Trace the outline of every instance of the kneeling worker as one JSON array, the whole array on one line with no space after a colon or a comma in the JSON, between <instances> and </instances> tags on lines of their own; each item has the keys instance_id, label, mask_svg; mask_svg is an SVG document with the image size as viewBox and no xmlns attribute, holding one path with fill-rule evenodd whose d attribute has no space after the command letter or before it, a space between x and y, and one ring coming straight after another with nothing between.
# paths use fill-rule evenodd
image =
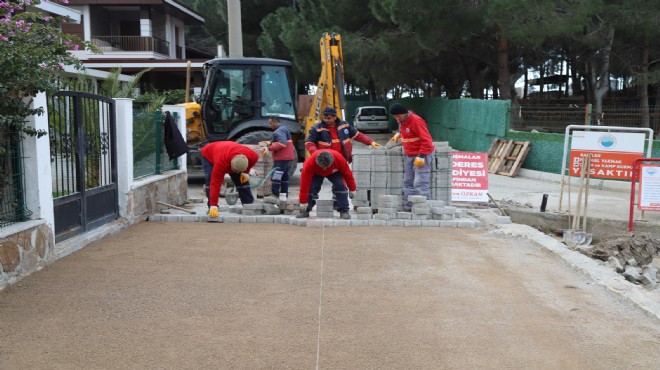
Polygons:
<instances>
[{"instance_id":1,"label":"kneeling worker","mask_svg":"<svg viewBox=\"0 0 660 370\"><path fill-rule=\"evenodd\" d=\"M345 219L350 219L349 208L350 207L348 197L353 198L356 190L356 184L351 170L346 159L339 153L333 150L318 150L305 160L300 179L300 189L299 198L301 206L301 214L296 218L307 218L315 205L324 179L327 178L333 185L333 192L337 202L337 208L340 213L340 218Z\"/></svg>"},{"instance_id":2,"label":"kneeling worker","mask_svg":"<svg viewBox=\"0 0 660 370\"><path fill-rule=\"evenodd\" d=\"M209 213L209 218L214 218L218 217L219 213L217 206L221 187L224 181L225 175L229 174L237 189L242 204L252 204L254 200L249 183L249 173L253 166L257 163L259 156L255 151L243 145L229 141L217 141L206 145L201 149L203 170L205 175L206 194L208 199Z\"/></svg>"}]
</instances>

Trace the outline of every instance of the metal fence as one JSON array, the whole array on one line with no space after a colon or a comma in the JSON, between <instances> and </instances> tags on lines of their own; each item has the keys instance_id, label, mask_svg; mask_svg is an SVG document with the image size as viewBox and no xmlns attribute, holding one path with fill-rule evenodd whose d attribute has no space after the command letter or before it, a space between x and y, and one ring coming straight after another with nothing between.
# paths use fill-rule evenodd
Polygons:
<instances>
[{"instance_id":1,"label":"metal fence","mask_svg":"<svg viewBox=\"0 0 660 370\"><path fill-rule=\"evenodd\" d=\"M133 151L134 179L159 174L165 171L178 169L179 165L176 159L170 161L165 149L164 140L164 131L163 126L164 116L160 110L155 112L144 110L134 110L133 131ZM177 115L173 114L174 118L177 119Z\"/></svg>"},{"instance_id":2,"label":"metal fence","mask_svg":"<svg viewBox=\"0 0 660 370\"><path fill-rule=\"evenodd\" d=\"M27 220L32 213L27 207L25 203L25 198L24 159L22 155L22 150L21 131L17 128L0 124L0 227L2 227Z\"/></svg>"},{"instance_id":3,"label":"metal fence","mask_svg":"<svg viewBox=\"0 0 660 370\"><path fill-rule=\"evenodd\" d=\"M512 106L510 118L510 128L519 131L533 131L563 133L568 125L600 125L630 127L644 127L644 114L641 106L604 106L602 115L597 115L592 112L592 106L588 104L537 105L523 105ZM660 106L650 106L648 127L652 128L656 133L660 128Z\"/></svg>"}]
</instances>

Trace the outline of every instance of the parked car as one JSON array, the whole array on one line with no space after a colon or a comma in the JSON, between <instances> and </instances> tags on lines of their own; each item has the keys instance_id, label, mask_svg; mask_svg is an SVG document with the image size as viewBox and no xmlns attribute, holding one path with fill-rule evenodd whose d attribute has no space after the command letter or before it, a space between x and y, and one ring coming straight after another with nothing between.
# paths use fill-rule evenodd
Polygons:
<instances>
[{"instance_id":1,"label":"parked car","mask_svg":"<svg viewBox=\"0 0 660 370\"><path fill-rule=\"evenodd\" d=\"M388 112L386 108L381 106L364 106L357 108L353 125L359 130L364 131L368 130L389 131L389 127Z\"/></svg>"}]
</instances>

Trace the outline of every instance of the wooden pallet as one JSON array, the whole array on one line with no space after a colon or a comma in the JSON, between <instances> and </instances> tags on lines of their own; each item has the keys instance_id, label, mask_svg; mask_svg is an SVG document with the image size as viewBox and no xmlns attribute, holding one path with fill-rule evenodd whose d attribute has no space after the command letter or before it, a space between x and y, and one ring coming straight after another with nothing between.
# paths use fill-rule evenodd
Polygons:
<instances>
[{"instance_id":1,"label":"wooden pallet","mask_svg":"<svg viewBox=\"0 0 660 370\"><path fill-rule=\"evenodd\" d=\"M506 155L510 149L512 141L509 140L495 139L492 144L488 152L488 173L497 173L503 162Z\"/></svg>"},{"instance_id":2,"label":"wooden pallet","mask_svg":"<svg viewBox=\"0 0 660 370\"><path fill-rule=\"evenodd\" d=\"M531 148L531 142L515 141L509 140L495 139L488 153L489 159L489 173L494 173L509 176L515 176L522 165Z\"/></svg>"}]
</instances>

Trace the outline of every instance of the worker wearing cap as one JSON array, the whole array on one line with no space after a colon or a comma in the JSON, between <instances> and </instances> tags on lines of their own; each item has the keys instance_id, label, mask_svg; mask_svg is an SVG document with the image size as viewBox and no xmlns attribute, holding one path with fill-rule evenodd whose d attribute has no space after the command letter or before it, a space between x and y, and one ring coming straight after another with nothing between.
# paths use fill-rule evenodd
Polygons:
<instances>
[{"instance_id":1,"label":"worker wearing cap","mask_svg":"<svg viewBox=\"0 0 660 370\"><path fill-rule=\"evenodd\" d=\"M427 124L423 118L410 111L403 104L396 103L390 109L391 114L399 124L399 133L395 134L389 141L396 142L400 137L403 147L404 153L406 157L404 168L404 181L403 186L404 206L404 210L410 211L412 207L412 203L408 200L408 196L413 195L424 195L427 199L431 199L430 192L430 181L431 163L434 157L434 149L433 140L428 130Z\"/></svg>"},{"instance_id":2,"label":"worker wearing cap","mask_svg":"<svg viewBox=\"0 0 660 370\"><path fill-rule=\"evenodd\" d=\"M301 205L301 213L297 218L307 218L315 205L325 177L333 184L333 193L337 201L337 209L340 213L340 218L345 219L350 219L349 210L349 202L348 197L353 198L356 190L356 183L348 163L341 154L333 150L317 150L309 157L304 162L300 180L299 200Z\"/></svg>"},{"instance_id":3,"label":"worker wearing cap","mask_svg":"<svg viewBox=\"0 0 660 370\"><path fill-rule=\"evenodd\" d=\"M219 214L217 205L221 187L224 181L225 175L229 174L237 189L242 204L251 204L254 200L250 187L248 174L259 159L259 155L253 150L243 145L229 141L217 141L206 145L201 149L203 170L205 175L206 194L208 199L209 213L209 217L216 218Z\"/></svg>"},{"instance_id":4,"label":"worker wearing cap","mask_svg":"<svg viewBox=\"0 0 660 370\"><path fill-rule=\"evenodd\" d=\"M354 140L373 147L381 146L368 136L360 132L353 126L337 117L337 112L335 108L331 107L326 107L323 111L322 121L312 126L309 131L305 144L307 151L311 154L320 149L331 149L340 153L350 164L352 161L352 141Z\"/></svg>"}]
</instances>

